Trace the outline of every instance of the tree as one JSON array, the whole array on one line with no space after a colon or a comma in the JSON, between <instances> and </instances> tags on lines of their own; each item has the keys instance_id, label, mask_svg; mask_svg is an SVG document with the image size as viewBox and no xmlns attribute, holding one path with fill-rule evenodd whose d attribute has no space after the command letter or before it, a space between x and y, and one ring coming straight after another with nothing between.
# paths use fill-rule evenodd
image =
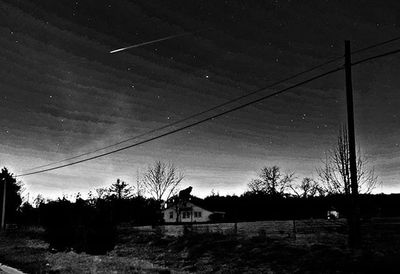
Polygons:
<instances>
[{"instance_id":1,"label":"tree","mask_svg":"<svg viewBox=\"0 0 400 274\"><path fill-rule=\"evenodd\" d=\"M253 179L248 185L250 192L256 193L260 193L275 196L283 196L286 190L294 178L294 173L288 174L281 174L279 166L273 166L271 167L263 167L260 172L257 179Z\"/></svg>"},{"instance_id":2,"label":"tree","mask_svg":"<svg viewBox=\"0 0 400 274\"><path fill-rule=\"evenodd\" d=\"M115 198L119 200L126 199L130 198L132 195L132 187L131 187L126 183L125 182L120 180L121 179L117 179L117 181L113 184L111 186L109 190L110 196Z\"/></svg>"},{"instance_id":3,"label":"tree","mask_svg":"<svg viewBox=\"0 0 400 274\"><path fill-rule=\"evenodd\" d=\"M163 200L166 201L175 194L176 196L178 186L185 176L181 173L178 174L176 168L171 164L162 163L161 161L156 161L153 166L149 166L147 171L143 177L143 185L147 192L156 200L160 202Z\"/></svg>"},{"instance_id":4,"label":"tree","mask_svg":"<svg viewBox=\"0 0 400 274\"><path fill-rule=\"evenodd\" d=\"M45 203L45 201L44 197L40 194L38 194L36 198L33 201L34 206L35 204L35 208L39 208L40 206L41 205Z\"/></svg>"},{"instance_id":5,"label":"tree","mask_svg":"<svg viewBox=\"0 0 400 274\"><path fill-rule=\"evenodd\" d=\"M140 180L140 175L139 170L137 170L136 177L135 195L137 197L143 197L145 192L145 189L143 184L143 180L141 178Z\"/></svg>"},{"instance_id":6,"label":"tree","mask_svg":"<svg viewBox=\"0 0 400 274\"><path fill-rule=\"evenodd\" d=\"M292 189L296 196L303 198L314 197L318 195L322 196L324 195L324 191L322 187L318 184L318 182L311 178L307 177L303 178L303 179L299 185L290 185L291 190Z\"/></svg>"},{"instance_id":7,"label":"tree","mask_svg":"<svg viewBox=\"0 0 400 274\"><path fill-rule=\"evenodd\" d=\"M344 125L339 131L336 145L333 149L326 152L325 160L322 161L322 167L317 169L319 179L328 194L342 194L349 195L351 191L350 156L348 134ZM377 186L378 178L375 174L373 168L369 168L367 159L362 155L360 149L358 149L356 162L357 166L357 180L359 193L369 193Z\"/></svg>"},{"instance_id":8,"label":"tree","mask_svg":"<svg viewBox=\"0 0 400 274\"><path fill-rule=\"evenodd\" d=\"M22 182L17 182L12 173L9 172L7 168L4 167L1 171L0 176L0 206L2 206L3 202L4 182L6 185L6 211L5 216L6 222L11 222L15 221L17 211L20 206L22 202L21 194ZM2 212L0 211L0 217Z\"/></svg>"},{"instance_id":9,"label":"tree","mask_svg":"<svg viewBox=\"0 0 400 274\"><path fill-rule=\"evenodd\" d=\"M97 195L97 199L101 199L105 197L107 194L109 190L106 188L98 188L96 189L95 190Z\"/></svg>"}]
</instances>

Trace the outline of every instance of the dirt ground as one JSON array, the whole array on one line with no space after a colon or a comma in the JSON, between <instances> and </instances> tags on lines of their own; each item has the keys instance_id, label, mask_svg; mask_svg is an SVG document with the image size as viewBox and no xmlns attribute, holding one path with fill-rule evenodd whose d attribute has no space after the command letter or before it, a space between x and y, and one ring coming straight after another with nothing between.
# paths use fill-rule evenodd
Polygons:
<instances>
[{"instance_id":1,"label":"dirt ground","mask_svg":"<svg viewBox=\"0 0 400 274\"><path fill-rule=\"evenodd\" d=\"M190 272L203 273L328 273L381 273L382 270L389 271L391 266L398 260L394 257L390 260L385 260L385 255L376 251L364 249L353 251L347 248L342 238L347 235L336 235L336 241L331 241L333 236L329 234L328 240L307 242L307 240L289 238L271 239L263 235L251 238L239 238L234 236L215 234L190 234L178 238L168 237L162 237L155 235L143 235L125 234L120 230L120 241L112 252L118 256L141 258L146 259L161 265Z\"/></svg>"},{"instance_id":2,"label":"dirt ground","mask_svg":"<svg viewBox=\"0 0 400 274\"><path fill-rule=\"evenodd\" d=\"M20 231L16 232L0 234L0 262L18 269L26 273L176 273L172 270L169 270L165 267L158 266L148 261L139 258L115 256L113 253L109 254L96 256L83 253L78 254L73 251L65 252L57 252L49 249L49 245L43 240L43 231Z\"/></svg>"},{"instance_id":3,"label":"dirt ground","mask_svg":"<svg viewBox=\"0 0 400 274\"><path fill-rule=\"evenodd\" d=\"M332 242L310 243L304 240L284 239L270 239L264 235L251 238L239 238L235 236L215 234L191 234L176 238L153 234L149 235L135 234L120 230L118 234L118 241L113 251L105 255L94 256L82 253L78 254L72 251L66 252L55 252L49 249L48 245L42 239L42 231L30 231L8 233L0 235L0 262L16 268L28 273L187 273L191 272L200 273L347 273L382 273L395 272L400 253L399 245L390 237L379 237L379 244L373 243L371 239L367 239L364 248L356 251L349 250L341 241Z\"/></svg>"}]
</instances>

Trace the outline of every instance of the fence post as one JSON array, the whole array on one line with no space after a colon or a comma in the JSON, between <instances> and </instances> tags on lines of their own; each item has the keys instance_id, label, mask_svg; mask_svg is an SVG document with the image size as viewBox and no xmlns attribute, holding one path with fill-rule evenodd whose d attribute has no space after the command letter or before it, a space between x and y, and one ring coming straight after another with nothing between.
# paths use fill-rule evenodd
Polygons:
<instances>
[{"instance_id":1,"label":"fence post","mask_svg":"<svg viewBox=\"0 0 400 274\"><path fill-rule=\"evenodd\" d=\"M6 209L5 211L6 205L6 180L7 179L3 178L3 182L4 186L3 191L3 197L2 210L1 227L2 230L5 230L5 217Z\"/></svg>"},{"instance_id":2,"label":"fence post","mask_svg":"<svg viewBox=\"0 0 400 274\"><path fill-rule=\"evenodd\" d=\"M293 236L293 239L296 240L296 235L297 231L296 226L296 221L297 220L293 219L293 234L292 232Z\"/></svg>"}]
</instances>

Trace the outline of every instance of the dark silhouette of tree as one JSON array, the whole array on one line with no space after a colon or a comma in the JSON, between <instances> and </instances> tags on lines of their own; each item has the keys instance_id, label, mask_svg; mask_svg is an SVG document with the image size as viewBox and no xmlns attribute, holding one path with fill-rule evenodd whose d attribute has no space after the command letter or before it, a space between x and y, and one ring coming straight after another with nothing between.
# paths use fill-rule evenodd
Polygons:
<instances>
[{"instance_id":1,"label":"dark silhouette of tree","mask_svg":"<svg viewBox=\"0 0 400 274\"><path fill-rule=\"evenodd\" d=\"M40 205L45 203L45 201L44 197L40 194L39 193L35 199L34 199L33 203L37 209L38 208L39 208Z\"/></svg>"},{"instance_id":2,"label":"dark silhouette of tree","mask_svg":"<svg viewBox=\"0 0 400 274\"><path fill-rule=\"evenodd\" d=\"M18 223L26 225L30 225L34 224L38 225L39 221L37 213L37 209L33 208L33 207L29 202L25 202L20 206L19 210Z\"/></svg>"},{"instance_id":3,"label":"dark silhouette of tree","mask_svg":"<svg viewBox=\"0 0 400 274\"><path fill-rule=\"evenodd\" d=\"M331 150L327 151L325 160L322 161L322 167L317 169L319 180L328 194L344 194L349 195L351 192L350 159L349 144L346 127L344 126L338 130L339 132L336 146ZM356 164L357 162L357 178L359 190L359 193L370 193L377 186L378 178L374 173L374 169L367 166L368 162L361 152L358 148Z\"/></svg>"},{"instance_id":4,"label":"dark silhouette of tree","mask_svg":"<svg viewBox=\"0 0 400 274\"><path fill-rule=\"evenodd\" d=\"M113 184L111 186L109 189L109 195L113 198L115 198L119 200L125 199L129 199L132 195L132 187L128 186L130 185L123 181L120 180L120 179L116 179L118 180Z\"/></svg>"},{"instance_id":5,"label":"dark silhouette of tree","mask_svg":"<svg viewBox=\"0 0 400 274\"><path fill-rule=\"evenodd\" d=\"M6 207L5 222L7 223L14 222L17 214L17 211L20 206L22 202L21 194L22 182L17 182L12 173L9 172L7 168L4 167L1 171L0 176L0 207L2 206L3 202L4 183L6 183ZM2 213L0 209L0 217Z\"/></svg>"},{"instance_id":6,"label":"dark silhouette of tree","mask_svg":"<svg viewBox=\"0 0 400 274\"><path fill-rule=\"evenodd\" d=\"M96 189L95 190L97 195L97 199L102 199L106 197L108 193L109 190L106 188L98 188Z\"/></svg>"},{"instance_id":7,"label":"dark silhouette of tree","mask_svg":"<svg viewBox=\"0 0 400 274\"><path fill-rule=\"evenodd\" d=\"M159 202L163 200L166 201L177 193L177 188L180 183L184 177L184 175L180 173L178 175L176 168L171 164L167 164L157 161L154 165L149 167L147 171L144 175L143 185L146 190L153 198Z\"/></svg>"},{"instance_id":8,"label":"dark silhouette of tree","mask_svg":"<svg viewBox=\"0 0 400 274\"><path fill-rule=\"evenodd\" d=\"M145 188L144 186L143 179L140 178L140 174L138 170L137 172L136 177L135 195L137 197L143 197L145 192Z\"/></svg>"},{"instance_id":9,"label":"dark silhouette of tree","mask_svg":"<svg viewBox=\"0 0 400 274\"><path fill-rule=\"evenodd\" d=\"M109 210L102 208L97 208L91 205L83 199L78 197L75 202L71 202L64 197L54 201L49 201L39 207L41 218L41 223L46 230L45 238L49 243L51 248L61 251L68 250L72 248L77 252L85 252L91 254L104 254L108 251L112 250L114 246L115 233L112 221L112 215Z\"/></svg>"},{"instance_id":10,"label":"dark silhouette of tree","mask_svg":"<svg viewBox=\"0 0 400 274\"><path fill-rule=\"evenodd\" d=\"M259 174L257 179L253 179L248 185L250 192L255 193L265 194L275 196L283 196L286 190L290 185L294 178L294 173L288 174L281 174L279 166L273 166L271 167L266 167L262 168Z\"/></svg>"},{"instance_id":11,"label":"dark silhouette of tree","mask_svg":"<svg viewBox=\"0 0 400 274\"><path fill-rule=\"evenodd\" d=\"M320 186L318 182L311 178L306 177L305 179L304 177L300 184L294 185L296 184L291 184L290 187L293 191L297 197L304 198L306 198L318 196L323 196L324 194L324 189Z\"/></svg>"}]
</instances>

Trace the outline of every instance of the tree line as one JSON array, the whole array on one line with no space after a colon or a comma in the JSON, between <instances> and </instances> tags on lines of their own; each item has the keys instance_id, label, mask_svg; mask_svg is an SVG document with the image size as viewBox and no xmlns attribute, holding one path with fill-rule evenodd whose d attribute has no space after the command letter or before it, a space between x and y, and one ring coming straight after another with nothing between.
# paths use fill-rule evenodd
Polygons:
<instances>
[{"instance_id":1,"label":"tree line","mask_svg":"<svg viewBox=\"0 0 400 274\"><path fill-rule=\"evenodd\" d=\"M325 159L322 160L322 166L317 168L317 178L305 177L300 182L295 182L296 178L295 173L282 173L279 166L267 166L262 168L258 175L258 178L254 179L248 184L249 192L266 194L273 196L293 196L307 198L305 197L325 196L341 194L347 195L351 194L350 161L349 142L346 130L343 126L339 131L336 145L325 153ZM359 193L368 194L378 186L378 179L373 168L369 167L367 158L362 154L360 149L358 149L357 158L357 178Z\"/></svg>"},{"instance_id":2,"label":"tree line","mask_svg":"<svg viewBox=\"0 0 400 274\"><path fill-rule=\"evenodd\" d=\"M39 225L45 227L47 239L53 248L60 249L73 248L78 251L85 251L91 253L103 253L112 248L114 241L114 231L117 224L128 223L135 225L163 224L162 207L164 203L176 200L178 191L184 176L174 165L157 161L147 169L133 186L119 179L108 187L98 188L89 192L85 200L80 193L75 195L75 202L63 197L56 200L47 200L41 195L35 198L33 204L22 202L23 183L17 181L5 167L0 174L0 180L7 183L7 196L6 219L8 223L17 223L21 225ZM261 169L257 177L249 182L247 191L239 196L221 196L213 193L204 199L205 204L225 213L225 220L215 220L230 222L276 219L325 218L327 209L335 208L346 216L348 201L347 197L350 192L349 157L348 138L344 129L340 129L335 147L328 151L317 172L317 178L303 178L300 182L294 173L285 173L276 165L266 166ZM368 166L368 162L359 150L357 162L360 193L364 193L361 208L365 217L380 214L395 214L388 207L398 198L368 194L377 186L378 179L373 169ZM0 188L0 198L2 195L2 188Z\"/></svg>"}]
</instances>

